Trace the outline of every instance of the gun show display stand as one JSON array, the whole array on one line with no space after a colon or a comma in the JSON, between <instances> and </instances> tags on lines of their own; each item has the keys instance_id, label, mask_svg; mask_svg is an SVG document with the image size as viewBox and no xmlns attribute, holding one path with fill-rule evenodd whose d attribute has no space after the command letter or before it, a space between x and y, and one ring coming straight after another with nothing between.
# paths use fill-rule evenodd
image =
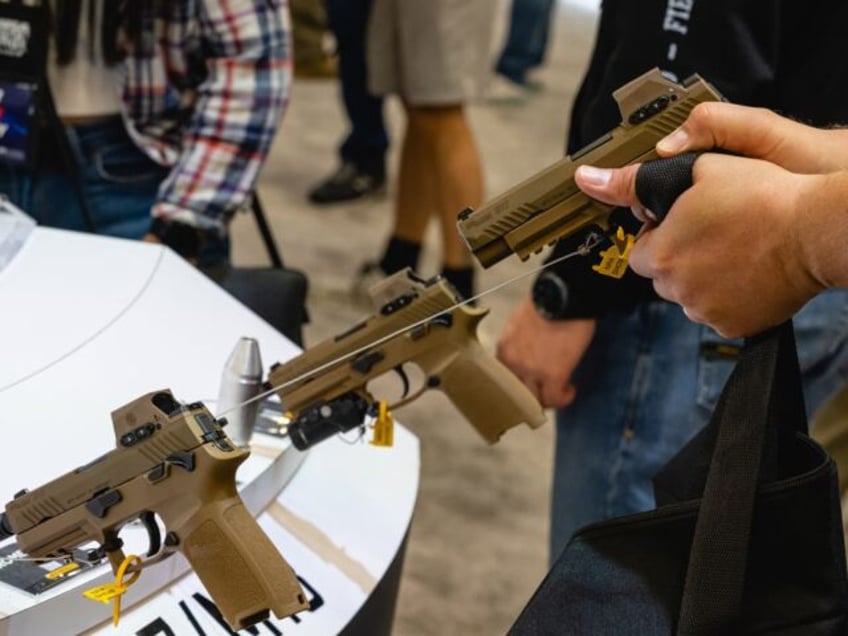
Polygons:
<instances>
[{"instance_id":1,"label":"gun show display stand","mask_svg":"<svg viewBox=\"0 0 848 636\"><path fill-rule=\"evenodd\" d=\"M0 467L0 506L24 488L34 488L115 448L110 412L149 391L168 388L182 401L205 401L213 410L224 363L240 336L257 338L265 368L299 353L293 344L171 252L161 246L41 228L36 229L21 250L0 272L0 419L5 451ZM417 438L398 425L393 448L383 449L335 437L302 455L283 439L257 434L252 441L252 455L236 474L243 500L299 577L310 603L310 610L280 621L273 617L250 630L258 634L389 634L405 543L418 489L419 452ZM201 584L179 555L145 571L124 597L118 629L111 626L111 607L82 598L82 591L113 579L109 565L98 565L36 595L3 580L11 564L1 556L12 540L0 544L0 634L67 634L83 632L110 634L231 634ZM129 548L147 549L146 531L133 525L121 533Z\"/></svg>"}]
</instances>

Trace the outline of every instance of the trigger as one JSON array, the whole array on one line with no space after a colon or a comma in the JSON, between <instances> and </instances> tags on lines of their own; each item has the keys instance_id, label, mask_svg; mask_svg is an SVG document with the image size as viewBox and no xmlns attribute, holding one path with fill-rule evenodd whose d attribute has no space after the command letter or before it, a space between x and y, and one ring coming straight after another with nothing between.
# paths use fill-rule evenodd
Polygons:
<instances>
[{"instance_id":1,"label":"trigger","mask_svg":"<svg viewBox=\"0 0 848 636\"><path fill-rule=\"evenodd\" d=\"M147 511L140 514L139 518L147 531L149 540L149 548L146 556L149 557L153 556L159 552L161 548L161 534L153 512Z\"/></svg>"},{"instance_id":2,"label":"trigger","mask_svg":"<svg viewBox=\"0 0 848 636\"><path fill-rule=\"evenodd\" d=\"M410 385L409 378L401 365L394 367L394 371L398 374L401 379L403 383L403 392L402 397L406 397L409 393Z\"/></svg>"}]
</instances>

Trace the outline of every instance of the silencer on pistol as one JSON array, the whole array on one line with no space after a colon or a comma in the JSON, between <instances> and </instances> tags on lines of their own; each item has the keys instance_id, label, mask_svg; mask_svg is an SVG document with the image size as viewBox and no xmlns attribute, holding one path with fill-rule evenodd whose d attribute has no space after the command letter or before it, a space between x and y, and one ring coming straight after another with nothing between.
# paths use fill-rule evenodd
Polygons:
<instances>
[{"instance_id":1,"label":"silencer on pistol","mask_svg":"<svg viewBox=\"0 0 848 636\"><path fill-rule=\"evenodd\" d=\"M514 253L524 260L546 246L594 225L605 231L609 230L608 218L614 208L589 198L575 185L574 176L577 166L585 164L607 168L614 168L657 158L654 145L683 123L697 104L710 101L721 101L722 97L715 88L695 74L681 84L671 81L655 68L613 92L623 120L619 126L572 155L560 160L477 209L468 208L459 213L458 230L481 265L488 268Z\"/></svg>"}]
</instances>

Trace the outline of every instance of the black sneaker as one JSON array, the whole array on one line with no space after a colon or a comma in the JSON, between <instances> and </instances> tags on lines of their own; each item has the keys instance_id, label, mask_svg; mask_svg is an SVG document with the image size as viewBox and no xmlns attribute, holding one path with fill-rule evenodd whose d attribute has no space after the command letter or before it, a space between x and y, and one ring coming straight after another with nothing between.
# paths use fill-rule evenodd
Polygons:
<instances>
[{"instance_id":1,"label":"black sneaker","mask_svg":"<svg viewBox=\"0 0 848 636\"><path fill-rule=\"evenodd\" d=\"M322 204L353 200L371 194L380 194L384 192L385 184L385 176L363 171L353 163L345 162L336 172L313 188L309 193L309 200L313 203Z\"/></svg>"}]
</instances>

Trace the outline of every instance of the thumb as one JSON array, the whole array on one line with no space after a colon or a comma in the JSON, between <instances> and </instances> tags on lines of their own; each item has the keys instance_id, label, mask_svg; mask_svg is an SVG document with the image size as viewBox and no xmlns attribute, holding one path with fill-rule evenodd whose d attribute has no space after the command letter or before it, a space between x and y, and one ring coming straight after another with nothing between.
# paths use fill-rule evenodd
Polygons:
<instances>
[{"instance_id":1,"label":"thumb","mask_svg":"<svg viewBox=\"0 0 848 636\"><path fill-rule=\"evenodd\" d=\"M636 174L640 164L634 164L618 169L604 169L591 166L578 166L575 175L575 183L586 194L592 198L610 205L626 207L641 207L640 203L636 193Z\"/></svg>"}]
</instances>

